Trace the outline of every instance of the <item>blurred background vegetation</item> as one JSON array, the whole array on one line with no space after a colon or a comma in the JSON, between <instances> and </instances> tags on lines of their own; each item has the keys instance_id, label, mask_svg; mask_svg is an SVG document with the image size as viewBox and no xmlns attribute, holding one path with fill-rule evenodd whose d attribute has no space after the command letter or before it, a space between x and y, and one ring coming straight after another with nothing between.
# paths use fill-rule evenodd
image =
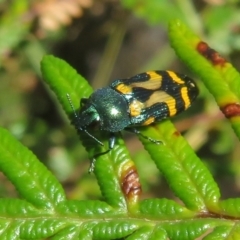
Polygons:
<instances>
[{"instance_id":1,"label":"blurred background vegetation","mask_svg":"<svg viewBox=\"0 0 240 240\"><path fill-rule=\"evenodd\" d=\"M201 93L198 99L188 111L173 119L176 125L209 168L220 186L223 198L231 196L239 196L240 186L240 145L227 121L222 114L211 96L196 76L191 73L176 57L168 42L167 31L168 21L173 18L178 18L185 22L188 26L213 48L218 51L239 69L240 65L240 5L238 0L149 0L31 0L0 0L0 125L6 128L20 141L34 152L39 158L57 177L62 183L67 191L68 197L76 199L99 198L100 192L93 174L88 174L89 161L86 153L81 144L75 131L61 109L59 104L49 88L42 83L39 66L39 62L44 54L52 54L65 60L90 82L94 89L105 86L114 79L129 77L141 72L148 70L170 69L174 71L185 73L195 79L198 83ZM124 133L124 138L138 169L144 193L143 197L173 197L171 192L136 136ZM0 196L16 196L15 189L1 173L0 178Z\"/></svg>"}]
</instances>

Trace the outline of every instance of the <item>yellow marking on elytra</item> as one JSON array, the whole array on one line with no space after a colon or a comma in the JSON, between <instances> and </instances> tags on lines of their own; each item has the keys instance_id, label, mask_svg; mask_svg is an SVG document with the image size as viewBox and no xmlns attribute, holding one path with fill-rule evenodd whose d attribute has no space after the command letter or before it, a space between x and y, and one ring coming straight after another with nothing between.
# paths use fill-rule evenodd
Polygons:
<instances>
[{"instance_id":1,"label":"yellow marking on elytra","mask_svg":"<svg viewBox=\"0 0 240 240\"><path fill-rule=\"evenodd\" d=\"M167 104L169 111L170 116L172 116L176 115L177 111L176 106L176 102L175 98L174 98L165 92L163 91L155 91L149 98L145 103L145 108L150 107L157 103L164 102Z\"/></svg>"},{"instance_id":2,"label":"yellow marking on elytra","mask_svg":"<svg viewBox=\"0 0 240 240\"><path fill-rule=\"evenodd\" d=\"M141 102L137 100L135 100L129 105L130 115L133 117L135 117L140 115L142 111L142 110L145 106L144 103Z\"/></svg>"},{"instance_id":3,"label":"yellow marking on elytra","mask_svg":"<svg viewBox=\"0 0 240 240\"><path fill-rule=\"evenodd\" d=\"M163 98L165 99L164 93L166 96L166 93L162 91L156 91L152 93L149 98L145 103L146 107L150 107L157 103L164 101Z\"/></svg>"},{"instance_id":4,"label":"yellow marking on elytra","mask_svg":"<svg viewBox=\"0 0 240 240\"><path fill-rule=\"evenodd\" d=\"M132 88L129 86L122 83L116 86L116 90L117 90L122 93L125 94L131 94L132 92Z\"/></svg>"},{"instance_id":5,"label":"yellow marking on elytra","mask_svg":"<svg viewBox=\"0 0 240 240\"><path fill-rule=\"evenodd\" d=\"M170 113L170 117L171 116L175 115L177 111L176 108L176 100L171 96L165 92L163 91L155 91L145 103L146 108L147 107L150 107L155 104L160 102L164 102L168 105Z\"/></svg>"},{"instance_id":6,"label":"yellow marking on elytra","mask_svg":"<svg viewBox=\"0 0 240 240\"><path fill-rule=\"evenodd\" d=\"M155 121L155 119L152 115L151 117L149 117L146 121L141 124L144 126L149 125Z\"/></svg>"},{"instance_id":7,"label":"yellow marking on elytra","mask_svg":"<svg viewBox=\"0 0 240 240\"><path fill-rule=\"evenodd\" d=\"M133 83L132 82L131 87L138 87L143 88L149 90L158 90L161 86L161 81L152 82L148 80L148 81L143 82L139 82Z\"/></svg>"},{"instance_id":8,"label":"yellow marking on elytra","mask_svg":"<svg viewBox=\"0 0 240 240\"><path fill-rule=\"evenodd\" d=\"M162 81L162 76L156 72L154 71L150 71L146 72L150 77L149 81L156 81L154 80Z\"/></svg>"},{"instance_id":9,"label":"yellow marking on elytra","mask_svg":"<svg viewBox=\"0 0 240 240\"><path fill-rule=\"evenodd\" d=\"M176 73L172 71L167 71L167 72L174 82L181 84L184 84L186 82L183 80L179 77L178 77Z\"/></svg>"},{"instance_id":10,"label":"yellow marking on elytra","mask_svg":"<svg viewBox=\"0 0 240 240\"><path fill-rule=\"evenodd\" d=\"M188 91L187 87L182 87L181 90L181 95L184 102L185 109L189 107L191 103L190 99L189 98Z\"/></svg>"},{"instance_id":11,"label":"yellow marking on elytra","mask_svg":"<svg viewBox=\"0 0 240 240\"><path fill-rule=\"evenodd\" d=\"M177 111L176 106L176 101L173 97L172 99L167 100L166 103L168 105L170 117L176 115Z\"/></svg>"},{"instance_id":12,"label":"yellow marking on elytra","mask_svg":"<svg viewBox=\"0 0 240 240\"><path fill-rule=\"evenodd\" d=\"M145 81L134 82L130 84L132 88L133 87L138 87L143 88L149 90L156 90L160 89L162 82L162 76L153 71L150 71L145 73L149 75L149 79L145 79L147 80Z\"/></svg>"}]
</instances>

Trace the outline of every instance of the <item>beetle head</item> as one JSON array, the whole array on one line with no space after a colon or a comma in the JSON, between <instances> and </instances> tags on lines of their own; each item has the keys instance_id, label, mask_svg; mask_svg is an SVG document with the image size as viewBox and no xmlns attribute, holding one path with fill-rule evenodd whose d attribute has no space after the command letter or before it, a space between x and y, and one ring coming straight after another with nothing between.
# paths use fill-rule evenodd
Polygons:
<instances>
[{"instance_id":1,"label":"beetle head","mask_svg":"<svg viewBox=\"0 0 240 240\"><path fill-rule=\"evenodd\" d=\"M94 108L90 108L91 106L88 107L88 103L86 106L84 106L83 110L80 111L80 114L77 114L77 112L75 110L69 94L67 94L67 97L73 112L73 118L74 116L73 123L78 132L81 131L85 132L85 133L101 145L103 145L103 143L87 131L86 127L92 123L93 121L98 119L99 118L95 109Z\"/></svg>"}]
</instances>

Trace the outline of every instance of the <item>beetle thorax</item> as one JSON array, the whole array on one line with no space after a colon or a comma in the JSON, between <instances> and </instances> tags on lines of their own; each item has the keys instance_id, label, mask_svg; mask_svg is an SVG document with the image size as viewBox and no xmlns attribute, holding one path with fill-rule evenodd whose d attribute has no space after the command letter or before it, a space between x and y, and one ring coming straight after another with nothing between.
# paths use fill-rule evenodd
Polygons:
<instances>
[{"instance_id":1,"label":"beetle thorax","mask_svg":"<svg viewBox=\"0 0 240 240\"><path fill-rule=\"evenodd\" d=\"M122 130L130 124L129 109L128 103L126 99L120 94L118 93L114 90L109 87L105 87L107 88L103 88L99 89L92 94L89 100L96 110L99 116L99 121L101 129L104 130L112 132L117 132Z\"/></svg>"}]
</instances>

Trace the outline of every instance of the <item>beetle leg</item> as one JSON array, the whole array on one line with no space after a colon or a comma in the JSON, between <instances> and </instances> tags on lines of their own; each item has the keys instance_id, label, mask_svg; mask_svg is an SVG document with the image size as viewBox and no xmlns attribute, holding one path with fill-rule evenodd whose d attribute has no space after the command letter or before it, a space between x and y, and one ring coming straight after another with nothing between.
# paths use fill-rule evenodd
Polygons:
<instances>
[{"instance_id":1,"label":"beetle leg","mask_svg":"<svg viewBox=\"0 0 240 240\"><path fill-rule=\"evenodd\" d=\"M113 149L116 142L116 137L114 133L110 133L109 142L109 147L106 151L99 153L95 154L91 160L90 162L90 166L88 171L90 175L93 171L94 171L96 159L97 157L102 155L106 154Z\"/></svg>"},{"instance_id":2,"label":"beetle leg","mask_svg":"<svg viewBox=\"0 0 240 240\"><path fill-rule=\"evenodd\" d=\"M103 152L95 154L91 160L90 161L90 166L88 171L90 175L94 170L95 168L95 163L97 159L96 158L100 156L108 153L111 149L109 147L109 149Z\"/></svg>"},{"instance_id":3,"label":"beetle leg","mask_svg":"<svg viewBox=\"0 0 240 240\"><path fill-rule=\"evenodd\" d=\"M89 175L90 174L94 171L96 159L94 155L94 159L93 157L90 161L90 166L88 170Z\"/></svg>"},{"instance_id":4,"label":"beetle leg","mask_svg":"<svg viewBox=\"0 0 240 240\"><path fill-rule=\"evenodd\" d=\"M162 144L162 141L154 139L150 137L143 135L138 129L134 128L126 128L123 130L126 130L130 132L134 133L141 136L146 139L150 141L151 142L155 143L156 144Z\"/></svg>"},{"instance_id":5,"label":"beetle leg","mask_svg":"<svg viewBox=\"0 0 240 240\"><path fill-rule=\"evenodd\" d=\"M116 137L114 133L110 133L109 144L109 150L113 149L116 142Z\"/></svg>"}]
</instances>

